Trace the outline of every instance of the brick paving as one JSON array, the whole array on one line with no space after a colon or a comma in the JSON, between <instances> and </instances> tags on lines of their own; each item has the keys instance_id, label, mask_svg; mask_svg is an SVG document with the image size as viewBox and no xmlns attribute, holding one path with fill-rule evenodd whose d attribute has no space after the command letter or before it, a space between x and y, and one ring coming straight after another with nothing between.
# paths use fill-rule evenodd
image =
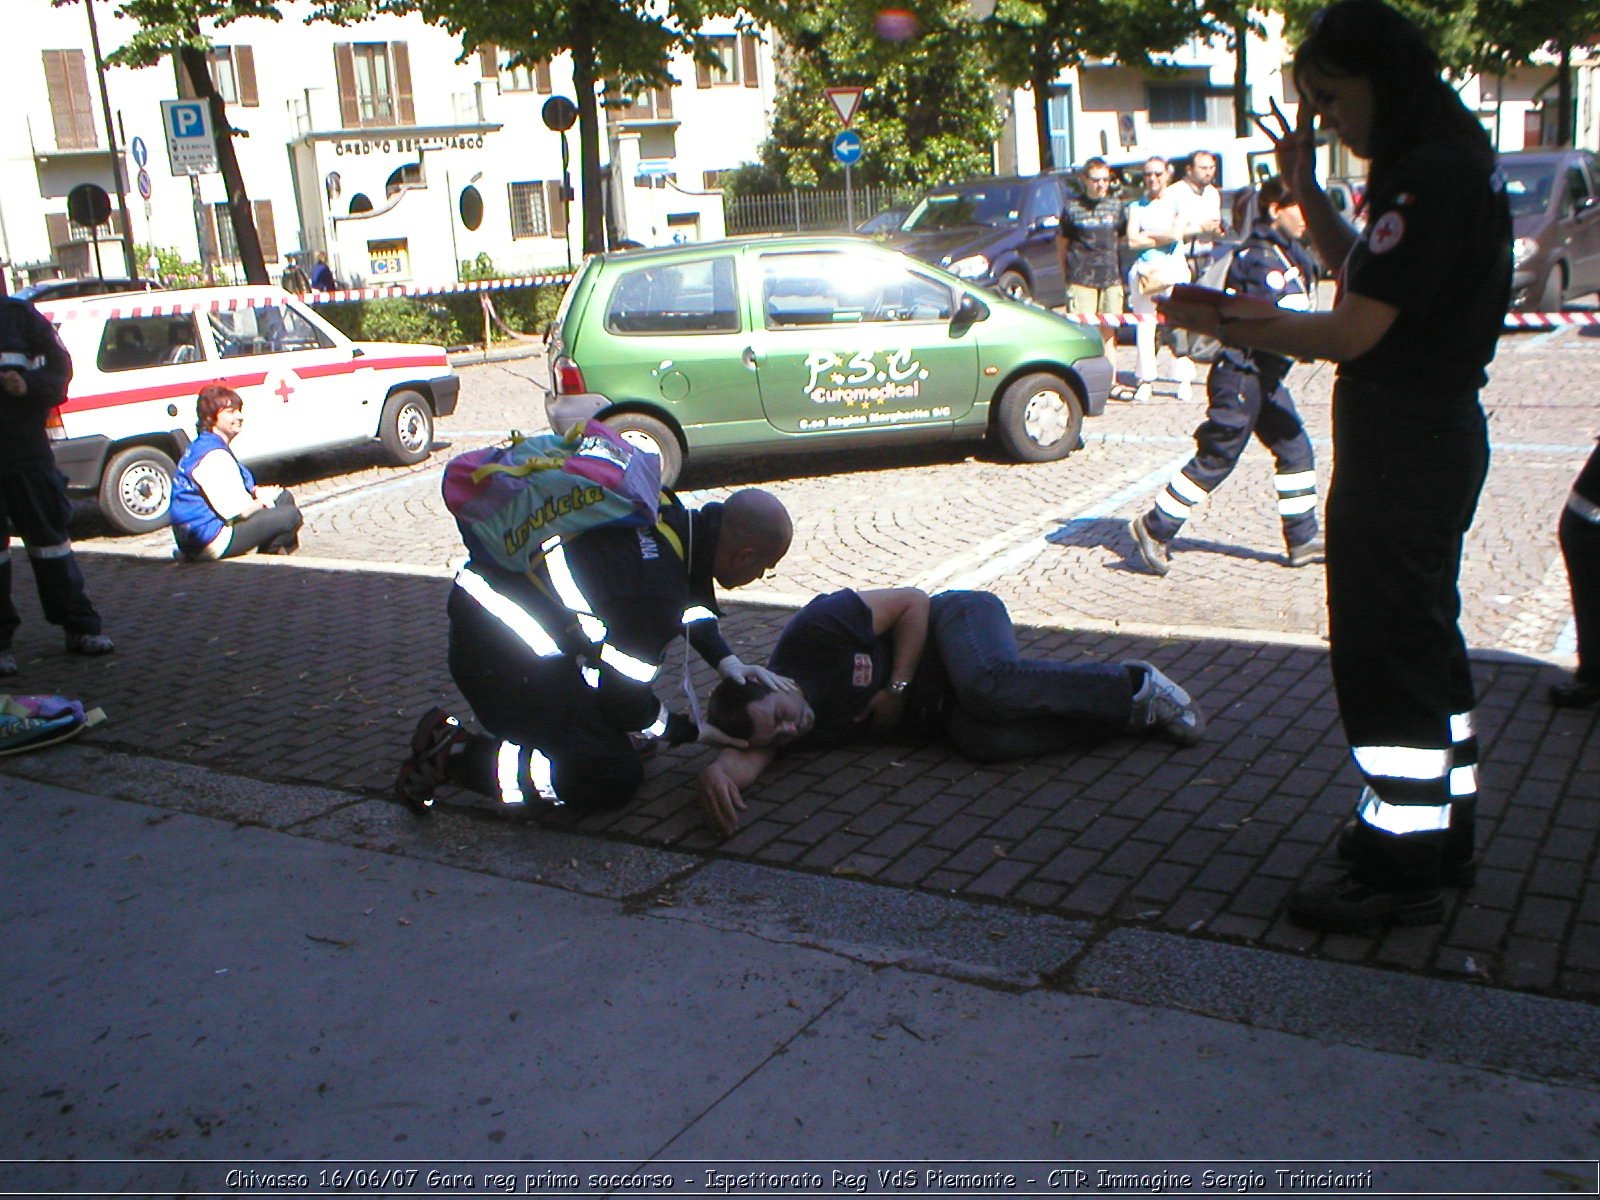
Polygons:
<instances>
[{"instance_id":1,"label":"brick paving","mask_svg":"<svg viewBox=\"0 0 1600 1200\"><path fill-rule=\"evenodd\" d=\"M1326 861L1358 787L1335 711L1324 650L1320 571L1280 567L1268 459L1257 449L1183 535L1172 575L1160 580L1129 570L1122 526L1186 452L1199 405L1118 405L1089 427L1090 445L1065 463L1033 468L940 455L908 456L890 471L846 460L835 474L803 479L766 465L685 481L711 497L748 478L766 481L798 515L797 545L766 592L730 598L725 632L747 660L762 658L797 598L840 585L986 586L1008 600L1026 653L1106 661L1148 658L1188 685L1211 716L1207 738L1192 749L1127 738L1010 764L975 764L938 745L875 743L782 759L751 795L742 829L724 842L700 827L691 781L707 754L690 748L660 755L636 804L575 826L589 835L974 897L1073 916L1591 1000L1600 998L1600 714L1554 711L1541 696L1558 674L1567 615L1553 522L1592 433L1600 341L1569 335L1509 341L1487 396L1498 453L1463 570L1464 618L1482 695L1484 869L1474 889L1451 897L1445 924L1369 937L1312 935L1281 916L1287 892ZM14 583L25 623L15 646L24 669L13 690L62 690L106 707L111 721L86 736L95 743L268 780L305 782L385 795L415 717L434 702L460 707L445 670L443 607L456 540L436 498L442 450L420 468L397 472L358 457L299 464L290 479L309 513L305 558L184 567L163 559L164 540L80 538L91 588L120 647L106 660L68 659L38 615L25 565ZM459 449L513 424L535 428L537 365L501 364L464 371L463 410L439 431ZM1293 379L1327 469L1327 371L1300 367Z\"/></svg>"}]
</instances>

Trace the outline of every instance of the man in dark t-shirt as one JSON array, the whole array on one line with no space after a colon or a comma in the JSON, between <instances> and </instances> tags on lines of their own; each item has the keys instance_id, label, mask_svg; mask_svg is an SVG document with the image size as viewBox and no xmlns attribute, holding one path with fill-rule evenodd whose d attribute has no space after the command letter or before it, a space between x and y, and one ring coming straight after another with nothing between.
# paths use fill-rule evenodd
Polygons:
<instances>
[{"instance_id":1,"label":"man in dark t-shirt","mask_svg":"<svg viewBox=\"0 0 1600 1200\"><path fill-rule=\"evenodd\" d=\"M842 590L814 598L788 622L770 658L770 669L797 682L800 692L775 691L759 683L717 686L707 709L708 722L746 746L724 750L701 773L696 794L711 823L727 834L736 827L743 794L784 747L830 747L858 738L873 729L899 730L948 739L962 754L988 761L1034 755L1126 733L1161 732L1183 745L1195 743L1203 730L1203 715L1185 691L1148 663L1067 663L1022 658L1004 602L986 591L950 591L931 596L915 587L866 591Z\"/></svg>"},{"instance_id":2,"label":"man in dark t-shirt","mask_svg":"<svg viewBox=\"0 0 1600 1200\"><path fill-rule=\"evenodd\" d=\"M1068 313L1092 316L1121 313L1125 305L1125 290L1119 266L1118 245L1127 235L1127 203L1110 196L1113 173L1104 159L1097 157L1087 160L1083 175L1084 195L1070 198L1062 215L1060 232L1064 245L1064 265ZM1114 326L1104 325L1098 327L1109 357L1114 340Z\"/></svg>"}]
</instances>

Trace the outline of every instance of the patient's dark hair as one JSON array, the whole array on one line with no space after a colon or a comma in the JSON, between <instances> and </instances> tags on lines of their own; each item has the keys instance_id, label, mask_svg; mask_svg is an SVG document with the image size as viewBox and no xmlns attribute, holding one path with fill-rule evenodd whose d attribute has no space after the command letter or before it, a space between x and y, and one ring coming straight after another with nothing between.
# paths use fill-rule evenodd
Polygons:
<instances>
[{"instance_id":1,"label":"patient's dark hair","mask_svg":"<svg viewBox=\"0 0 1600 1200\"><path fill-rule=\"evenodd\" d=\"M705 714L707 721L732 738L749 739L755 730L748 709L748 705L772 693L773 688L752 679L742 683L724 678L713 690L709 698Z\"/></svg>"}]
</instances>

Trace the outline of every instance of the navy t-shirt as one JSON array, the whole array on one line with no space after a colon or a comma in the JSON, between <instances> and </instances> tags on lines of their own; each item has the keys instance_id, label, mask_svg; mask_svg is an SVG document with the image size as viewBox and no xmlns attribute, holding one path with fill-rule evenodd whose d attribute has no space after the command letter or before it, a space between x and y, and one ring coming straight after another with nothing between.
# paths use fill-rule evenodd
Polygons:
<instances>
[{"instance_id":1,"label":"navy t-shirt","mask_svg":"<svg viewBox=\"0 0 1600 1200\"><path fill-rule=\"evenodd\" d=\"M846 589L815 597L791 619L782 632L770 660L770 669L794 679L816 715L814 727L798 744L835 746L859 736L866 727L855 720L876 692L888 683L892 664L892 639L874 634L872 612L856 591Z\"/></svg>"},{"instance_id":2,"label":"navy t-shirt","mask_svg":"<svg viewBox=\"0 0 1600 1200\"><path fill-rule=\"evenodd\" d=\"M1474 162L1465 149L1441 139L1417 145L1374 179L1368 198L1368 223L1341 270L1340 288L1397 307L1399 317L1371 351L1340 366L1340 377L1417 390L1421 398L1474 392L1486 382L1484 368L1493 356L1509 302L1512 268L1510 215L1501 175Z\"/></svg>"}]
</instances>

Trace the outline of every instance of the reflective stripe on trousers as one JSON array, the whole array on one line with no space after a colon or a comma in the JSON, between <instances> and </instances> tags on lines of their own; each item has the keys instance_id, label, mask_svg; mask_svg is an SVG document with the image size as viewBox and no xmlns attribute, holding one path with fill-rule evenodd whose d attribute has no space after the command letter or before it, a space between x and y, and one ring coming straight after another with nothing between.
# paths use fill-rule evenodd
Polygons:
<instances>
[{"instance_id":1,"label":"reflective stripe on trousers","mask_svg":"<svg viewBox=\"0 0 1600 1200\"><path fill-rule=\"evenodd\" d=\"M496 782L499 798L503 805L514 806L524 804L527 799L522 784L524 779L540 799L558 806L563 803L556 794L552 781L552 764L548 757L536 749L525 749L511 742L500 742L496 757Z\"/></svg>"},{"instance_id":2,"label":"reflective stripe on trousers","mask_svg":"<svg viewBox=\"0 0 1600 1200\"><path fill-rule=\"evenodd\" d=\"M1447 831L1451 825L1452 803L1475 804L1477 793L1477 744L1471 713L1461 713L1450 716L1451 747L1444 749L1389 746L1353 746L1353 755L1367 782L1357 803L1357 819L1381 832L1396 836Z\"/></svg>"}]
</instances>

